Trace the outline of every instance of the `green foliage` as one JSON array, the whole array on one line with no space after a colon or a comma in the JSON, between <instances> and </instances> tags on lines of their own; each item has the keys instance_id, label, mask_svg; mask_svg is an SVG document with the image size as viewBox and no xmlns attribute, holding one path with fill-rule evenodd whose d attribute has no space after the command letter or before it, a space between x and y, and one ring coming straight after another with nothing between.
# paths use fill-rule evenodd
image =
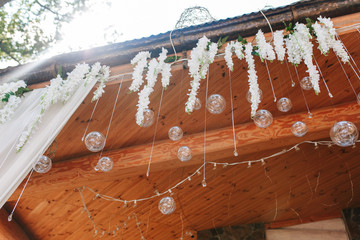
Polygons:
<instances>
[{"instance_id":1,"label":"green foliage","mask_svg":"<svg viewBox=\"0 0 360 240\"><path fill-rule=\"evenodd\" d=\"M223 38L220 37L217 43L218 47L219 50L226 42L229 36L226 36Z\"/></svg>"},{"instance_id":2,"label":"green foliage","mask_svg":"<svg viewBox=\"0 0 360 240\"><path fill-rule=\"evenodd\" d=\"M309 18L306 18L306 26L309 30L309 31L312 36L316 36L313 26L313 25L315 22L315 21Z\"/></svg>"},{"instance_id":3,"label":"green foliage","mask_svg":"<svg viewBox=\"0 0 360 240\"><path fill-rule=\"evenodd\" d=\"M13 60L19 63L22 63L49 47L54 42L61 39L61 31L62 23L69 22L76 13L85 9L85 4L87 0L61 1L63 0L37 0L33 1L29 0L8 0L6 4L0 8L0 61ZM54 26L52 28L52 33L44 33L44 23L50 23Z\"/></svg>"},{"instance_id":4,"label":"green foliage","mask_svg":"<svg viewBox=\"0 0 360 240\"><path fill-rule=\"evenodd\" d=\"M284 21L285 29L285 31L290 33L290 34L294 33L294 31L295 23L294 25L291 21L288 26Z\"/></svg>"},{"instance_id":5,"label":"green foliage","mask_svg":"<svg viewBox=\"0 0 360 240\"><path fill-rule=\"evenodd\" d=\"M180 56L175 56L177 57L173 56L171 56L167 57L164 61L165 63L169 63L174 62L180 59Z\"/></svg>"},{"instance_id":6,"label":"green foliage","mask_svg":"<svg viewBox=\"0 0 360 240\"><path fill-rule=\"evenodd\" d=\"M3 102L8 102L10 97L10 96L14 95L18 97L22 97L24 94L25 93L31 91L29 88L20 87L20 89L19 87L15 93L11 91L11 92L6 93L3 99L0 100Z\"/></svg>"},{"instance_id":7,"label":"green foliage","mask_svg":"<svg viewBox=\"0 0 360 240\"><path fill-rule=\"evenodd\" d=\"M246 43L247 45L247 40L242 37L239 35L238 38L238 42L240 42L245 45Z\"/></svg>"}]
</instances>

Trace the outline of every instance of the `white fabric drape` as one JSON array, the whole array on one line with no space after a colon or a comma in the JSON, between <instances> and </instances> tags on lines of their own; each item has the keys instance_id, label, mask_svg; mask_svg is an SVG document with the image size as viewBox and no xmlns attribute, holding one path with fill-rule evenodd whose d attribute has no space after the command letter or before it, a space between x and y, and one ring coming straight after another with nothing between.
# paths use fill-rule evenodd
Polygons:
<instances>
[{"instance_id":1,"label":"white fabric drape","mask_svg":"<svg viewBox=\"0 0 360 240\"><path fill-rule=\"evenodd\" d=\"M43 117L37 128L21 151L16 154L16 145L21 134L27 127L35 114L37 113L40 107L40 97L43 93L45 89L38 89L26 94L11 120L0 126L0 207L2 207L7 200L23 180L40 157L51 144L61 130L94 86L97 80L87 83L87 86L80 85L74 95L65 104L59 103L50 107Z\"/></svg>"}]
</instances>

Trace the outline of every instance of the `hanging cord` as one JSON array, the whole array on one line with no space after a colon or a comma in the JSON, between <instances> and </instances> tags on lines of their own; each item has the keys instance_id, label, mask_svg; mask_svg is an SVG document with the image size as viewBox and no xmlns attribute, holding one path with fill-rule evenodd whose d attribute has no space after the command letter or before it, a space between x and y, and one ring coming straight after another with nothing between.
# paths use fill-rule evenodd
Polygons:
<instances>
[{"instance_id":1,"label":"hanging cord","mask_svg":"<svg viewBox=\"0 0 360 240\"><path fill-rule=\"evenodd\" d=\"M9 215L8 217L8 221L12 221L13 215L14 212L17 206L24 191L30 179L30 177L31 177L34 170L32 169L30 172L30 173L26 182L19 196L13 209Z\"/></svg>"},{"instance_id":2,"label":"hanging cord","mask_svg":"<svg viewBox=\"0 0 360 240\"><path fill-rule=\"evenodd\" d=\"M270 83L274 99L274 102L278 101L277 100L274 89L270 73L266 59L265 62L267 70Z\"/></svg>"},{"instance_id":3,"label":"hanging cord","mask_svg":"<svg viewBox=\"0 0 360 240\"><path fill-rule=\"evenodd\" d=\"M340 37L336 32L336 36L337 40L339 40L340 41L342 45L345 49L349 56L351 60L350 62L349 60L349 63L353 70L355 72L359 79L360 81L360 79L352 65L351 62L352 61L359 73L360 71L356 63L350 53L347 48L343 42L340 38Z\"/></svg>"},{"instance_id":4,"label":"hanging cord","mask_svg":"<svg viewBox=\"0 0 360 240\"><path fill-rule=\"evenodd\" d=\"M315 62L321 76L324 84L328 92L329 97L332 98L333 98L333 96L330 91L324 77L320 68L316 60L314 55L313 54L313 58Z\"/></svg>"},{"instance_id":5,"label":"hanging cord","mask_svg":"<svg viewBox=\"0 0 360 240\"><path fill-rule=\"evenodd\" d=\"M261 9L258 9L265 19L269 27L272 34L272 37L270 41L268 42L272 42L273 40L273 30L271 25L268 19Z\"/></svg>"},{"instance_id":6,"label":"hanging cord","mask_svg":"<svg viewBox=\"0 0 360 240\"><path fill-rule=\"evenodd\" d=\"M84 134L82 138L82 141L84 141L87 131L91 121L92 121L93 116L99 101L99 99L97 99L92 112L89 120L87 124L87 126L85 130Z\"/></svg>"},{"instance_id":7,"label":"hanging cord","mask_svg":"<svg viewBox=\"0 0 360 240\"><path fill-rule=\"evenodd\" d=\"M300 87L300 89L302 93L304 100L309 116L309 118L312 118L312 113L310 111L307 100L305 96L304 91L301 86ZM294 66L295 70L299 85L300 85L300 84L300 80L296 66Z\"/></svg>"},{"instance_id":8,"label":"hanging cord","mask_svg":"<svg viewBox=\"0 0 360 240\"><path fill-rule=\"evenodd\" d=\"M337 58L338 62L339 62L342 69L347 79L347 80L349 83L351 87L351 89L352 89L357 100L359 100L359 99L355 90L345 70L341 61L337 55L335 53L335 55Z\"/></svg>"},{"instance_id":9,"label":"hanging cord","mask_svg":"<svg viewBox=\"0 0 360 240\"><path fill-rule=\"evenodd\" d=\"M291 87L295 87L295 82L293 80L290 70L287 59L285 57L285 62L288 70L291 81Z\"/></svg>"},{"instance_id":10,"label":"hanging cord","mask_svg":"<svg viewBox=\"0 0 360 240\"><path fill-rule=\"evenodd\" d=\"M209 73L210 66L208 69L207 75L206 86L206 94L205 99L206 97L204 111L205 112L204 129L204 146L203 167L204 165L203 174L203 179L202 184L204 188L206 185L206 151L206 134L207 116L207 112L208 94L208 84L210 71Z\"/></svg>"},{"instance_id":11,"label":"hanging cord","mask_svg":"<svg viewBox=\"0 0 360 240\"><path fill-rule=\"evenodd\" d=\"M161 107L163 98L164 88L162 88L161 96L159 105L157 117L154 133L152 144L150 156L149 160L148 167L147 171L146 176L149 177L151 163L153 152L156 136L157 130L159 119Z\"/></svg>"},{"instance_id":12,"label":"hanging cord","mask_svg":"<svg viewBox=\"0 0 360 240\"><path fill-rule=\"evenodd\" d=\"M170 35L169 33L170 42L174 52L175 56L175 61L177 61L177 53L175 49L175 47L173 43L172 36L172 34L174 30L175 29L171 30Z\"/></svg>"},{"instance_id":13,"label":"hanging cord","mask_svg":"<svg viewBox=\"0 0 360 240\"><path fill-rule=\"evenodd\" d=\"M232 89L231 72L229 68L229 78L230 94L230 99L231 107L232 123L233 136L234 146L234 156L238 156L237 148L236 143L236 137L234 123L234 115L233 100Z\"/></svg>"},{"instance_id":14,"label":"hanging cord","mask_svg":"<svg viewBox=\"0 0 360 240\"><path fill-rule=\"evenodd\" d=\"M105 138L105 145L108 137L108 135L111 125L112 121L115 111L118 99L122 85L124 77L122 77L118 90L116 98L114 104L111 116L109 122ZM101 158L103 151L105 147L104 145L104 147L101 151L99 158Z\"/></svg>"}]
</instances>

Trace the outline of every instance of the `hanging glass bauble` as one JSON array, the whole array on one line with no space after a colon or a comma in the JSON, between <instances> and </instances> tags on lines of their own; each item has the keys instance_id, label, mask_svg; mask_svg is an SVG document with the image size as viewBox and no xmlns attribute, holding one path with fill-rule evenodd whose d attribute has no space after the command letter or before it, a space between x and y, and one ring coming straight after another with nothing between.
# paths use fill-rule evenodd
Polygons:
<instances>
[{"instance_id":1,"label":"hanging glass bauble","mask_svg":"<svg viewBox=\"0 0 360 240\"><path fill-rule=\"evenodd\" d=\"M247 100L250 104L251 103L251 99L252 95L250 91L248 91L246 95ZM259 93L260 101L261 102L263 98L263 94L261 89L259 89Z\"/></svg>"},{"instance_id":2,"label":"hanging glass bauble","mask_svg":"<svg viewBox=\"0 0 360 240\"><path fill-rule=\"evenodd\" d=\"M152 125L154 121L154 114L153 110L149 109L145 109L143 113L144 119L142 123L141 127L148 127Z\"/></svg>"},{"instance_id":3,"label":"hanging glass bauble","mask_svg":"<svg viewBox=\"0 0 360 240\"><path fill-rule=\"evenodd\" d=\"M212 94L212 95L208 97L207 101L207 105L206 107L210 113L215 114L219 114L223 112L226 106L226 102L225 100L221 95L217 94Z\"/></svg>"},{"instance_id":4,"label":"hanging glass bauble","mask_svg":"<svg viewBox=\"0 0 360 240\"><path fill-rule=\"evenodd\" d=\"M308 129L306 124L300 121L295 122L291 127L291 130L294 135L298 137L302 137L307 133Z\"/></svg>"},{"instance_id":5,"label":"hanging glass bauble","mask_svg":"<svg viewBox=\"0 0 360 240\"><path fill-rule=\"evenodd\" d=\"M161 199L158 206L159 209L162 214L167 215L171 214L175 211L176 207L176 205L175 200L171 197L168 196Z\"/></svg>"},{"instance_id":6,"label":"hanging glass bauble","mask_svg":"<svg viewBox=\"0 0 360 240\"><path fill-rule=\"evenodd\" d=\"M182 161L183 162L189 161L192 157L192 152L190 148L186 146L181 146L178 150L177 155L178 159Z\"/></svg>"},{"instance_id":7,"label":"hanging glass bauble","mask_svg":"<svg viewBox=\"0 0 360 240\"><path fill-rule=\"evenodd\" d=\"M168 134L169 138L173 141L177 141L181 139L183 136L183 132L181 128L177 126L176 126L169 128Z\"/></svg>"},{"instance_id":8,"label":"hanging glass bauble","mask_svg":"<svg viewBox=\"0 0 360 240\"><path fill-rule=\"evenodd\" d=\"M196 97L195 102L193 109L195 110L199 110L201 107L201 101L198 97L197 99Z\"/></svg>"},{"instance_id":9,"label":"hanging glass bauble","mask_svg":"<svg viewBox=\"0 0 360 240\"><path fill-rule=\"evenodd\" d=\"M51 169L52 165L52 160L48 157L44 155L43 154L35 164L33 168L34 170L35 171L39 173L45 173L49 171Z\"/></svg>"},{"instance_id":10,"label":"hanging glass bauble","mask_svg":"<svg viewBox=\"0 0 360 240\"><path fill-rule=\"evenodd\" d=\"M85 144L88 150L92 151L93 152L98 152L104 148L105 144L105 137L99 132L93 131L88 134L85 139Z\"/></svg>"},{"instance_id":11,"label":"hanging glass bauble","mask_svg":"<svg viewBox=\"0 0 360 240\"><path fill-rule=\"evenodd\" d=\"M330 136L333 143L339 146L345 147L354 145L356 142L358 138L359 134L357 127L351 122L347 121L341 121L334 124L330 131Z\"/></svg>"},{"instance_id":12,"label":"hanging glass bauble","mask_svg":"<svg viewBox=\"0 0 360 240\"><path fill-rule=\"evenodd\" d=\"M292 103L290 99L285 97L282 98L277 101L277 107L279 111L284 112L288 112L292 107Z\"/></svg>"},{"instance_id":13,"label":"hanging glass bauble","mask_svg":"<svg viewBox=\"0 0 360 240\"><path fill-rule=\"evenodd\" d=\"M302 80L301 78L300 85L303 90L310 90L314 87L313 86L309 77L304 77Z\"/></svg>"},{"instance_id":14,"label":"hanging glass bauble","mask_svg":"<svg viewBox=\"0 0 360 240\"><path fill-rule=\"evenodd\" d=\"M102 157L98 162L94 169L96 170L94 171L98 171L100 170L104 172L106 172L110 171L113 167L113 162L111 158L107 157Z\"/></svg>"},{"instance_id":15,"label":"hanging glass bauble","mask_svg":"<svg viewBox=\"0 0 360 240\"><path fill-rule=\"evenodd\" d=\"M267 110L258 110L255 114L253 118L255 125L261 128L265 128L272 124L273 119L272 114Z\"/></svg>"}]
</instances>

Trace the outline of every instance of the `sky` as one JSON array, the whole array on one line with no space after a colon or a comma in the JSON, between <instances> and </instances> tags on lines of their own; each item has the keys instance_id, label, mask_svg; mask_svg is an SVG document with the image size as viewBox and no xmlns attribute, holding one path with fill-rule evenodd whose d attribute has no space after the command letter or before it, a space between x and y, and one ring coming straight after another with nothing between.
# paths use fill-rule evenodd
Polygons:
<instances>
[{"instance_id":1,"label":"sky","mask_svg":"<svg viewBox=\"0 0 360 240\"><path fill-rule=\"evenodd\" d=\"M92 48L93 47L106 45L110 43L119 42L146 37L173 30L182 12L187 8L197 6L205 7L216 20L229 18L253 12L257 12L261 9L271 7L275 8L297 2L294 0L229 0L225 1L205 0L184 0L180 1L164 0L156 0L152 1L144 0L133 0L129 1L111 0L100 1L96 0L88 0L94 4L88 11L77 15L72 22L64 25L62 30L63 36L63 40L57 43L37 58L42 60L52 56L68 52ZM44 23L44 28L50 31L54 28L50 24ZM0 63L0 68L15 64L7 63Z\"/></svg>"},{"instance_id":2,"label":"sky","mask_svg":"<svg viewBox=\"0 0 360 240\"><path fill-rule=\"evenodd\" d=\"M214 18L218 20L241 15L252 12L256 12L267 6L277 7L290 4L295 0L252 0L248 1L230 0L223 2L211 0L184 0L180 1L160 0L151 1L141 0L133 0L131 1L112 1L110 7L106 2L100 3L86 13L80 14L70 23L64 26L63 31L63 36L64 40L52 49L48 55L52 55L65 52L95 47L108 44L108 41L115 42L121 42L125 41L157 34L169 31L173 29L181 14L187 8L197 6L206 7ZM105 33L118 32L113 36L107 33L107 41L104 37Z\"/></svg>"}]
</instances>

